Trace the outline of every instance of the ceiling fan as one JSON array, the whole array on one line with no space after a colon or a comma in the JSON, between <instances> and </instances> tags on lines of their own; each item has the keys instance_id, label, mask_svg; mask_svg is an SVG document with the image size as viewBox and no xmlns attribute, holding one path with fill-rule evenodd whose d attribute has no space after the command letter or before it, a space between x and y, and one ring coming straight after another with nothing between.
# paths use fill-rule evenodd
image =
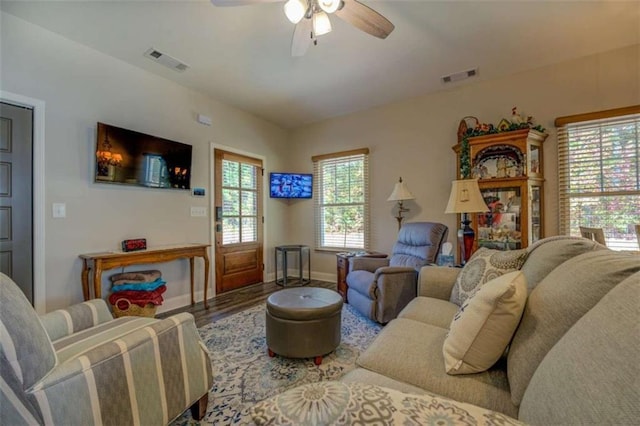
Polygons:
<instances>
[{"instance_id":1,"label":"ceiling fan","mask_svg":"<svg viewBox=\"0 0 640 426\"><path fill-rule=\"evenodd\" d=\"M395 26L386 18L374 10L356 0L287 0L284 6L284 12L288 19L296 25L294 31L291 49L292 56L302 56L312 43L317 45L317 37L328 33L332 30L329 15L333 14L363 31L384 40L393 30ZM283 0L210 0L216 6L238 6L258 3L277 2Z\"/></svg>"}]
</instances>

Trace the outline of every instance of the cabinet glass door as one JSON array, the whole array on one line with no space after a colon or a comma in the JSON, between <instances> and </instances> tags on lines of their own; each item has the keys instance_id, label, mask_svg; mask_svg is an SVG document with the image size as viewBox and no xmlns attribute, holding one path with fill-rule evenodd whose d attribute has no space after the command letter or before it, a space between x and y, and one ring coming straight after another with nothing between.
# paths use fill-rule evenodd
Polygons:
<instances>
[{"instance_id":1,"label":"cabinet glass door","mask_svg":"<svg viewBox=\"0 0 640 426\"><path fill-rule=\"evenodd\" d=\"M542 236L542 232L541 225L542 227L541 214L542 209L541 204L541 186L537 185L532 185L530 189L531 195L531 210L530 214L531 230L531 243L538 241Z\"/></svg>"},{"instance_id":2,"label":"cabinet glass door","mask_svg":"<svg viewBox=\"0 0 640 426\"><path fill-rule=\"evenodd\" d=\"M477 233L478 247L485 247L494 249L505 250L518 249L522 248L522 235L521 224L522 220L521 211L521 187L506 187L504 188L492 188L480 190L484 199L490 209L488 213L479 213L476 218L478 226Z\"/></svg>"}]
</instances>

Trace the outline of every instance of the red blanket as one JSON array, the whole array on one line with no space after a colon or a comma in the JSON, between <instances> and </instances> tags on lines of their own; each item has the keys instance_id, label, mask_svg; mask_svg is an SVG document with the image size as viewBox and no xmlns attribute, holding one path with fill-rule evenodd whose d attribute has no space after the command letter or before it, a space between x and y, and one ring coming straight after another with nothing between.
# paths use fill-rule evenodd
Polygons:
<instances>
[{"instance_id":1,"label":"red blanket","mask_svg":"<svg viewBox=\"0 0 640 426\"><path fill-rule=\"evenodd\" d=\"M128 290L112 293L109 297L109 302L113 305L117 305L119 309L125 310L128 305L123 301L121 305L116 303L121 299L127 299L131 304L136 304L143 308L146 304L151 303L155 305L161 305L163 301L162 293L166 292L166 284L152 291L138 291Z\"/></svg>"}]
</instances>

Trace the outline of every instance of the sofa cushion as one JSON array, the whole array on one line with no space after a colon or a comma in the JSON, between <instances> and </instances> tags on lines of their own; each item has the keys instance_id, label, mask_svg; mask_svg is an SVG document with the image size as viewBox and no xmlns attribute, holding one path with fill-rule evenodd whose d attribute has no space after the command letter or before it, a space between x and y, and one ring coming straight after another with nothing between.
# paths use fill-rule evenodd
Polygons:
<instances>
[{"instance_id":1,"label":"sofa cushion","mask_svg":"<svg viewBox=\"0 0 640 426\"><path fill-rule=\"evenodd\" d=\"M609 250L599 250L588 252L568 260L548 274L529 295L520 326L516 332L508 353L508 375L513 403L519 405L530 380L542 360L563 335L612 288L632 274L640 271L640 256L635 254L616 252Z\"/></svg>"},{"instance_id":2,"label":"sofa cushion","mask_svg":"<svg viewBox=\"0 0 640 426\"><path fill-rule=\"evenodd\" d=\"M0 324L3 330L0 334L0 350L4 355L8 365L3 364L2 368L10 368L22 386L22 390L27 390L46 375L52 369L57 365L57 359L52 344L38 316L20 288L5 274L0 273Z\"/></svg>"},{"instance_id":3,"label":"sofa cushion","mask_svg":"<svg viewBox=\"0 0 640 426\"><path fill-rule=\"evenodd\" d=\"M386 325L371 345L357 360L357 364L361 367L405 383L419 387L433 393L457 400L474 404L513 416L517 416L517 408L511 401L504 366L498 366L481 373L457 376L449 376L442 367L444 363L442 348L447 333L446 329L404 318L397 318Z\"/></svg>"},{"instance_id":4,"label":"sofa cushion","mask_svg":"<svg viewBox=\"0 0 640 426\"><path fill-rule=\"evenodd\" d=\"M448 335L444 342L443 351L446 372L453 375L475 373L487 370L496 362L504 352L520 320L526 302L527 294L526 280L521 272L516 271L502 275L486 283L460 307L451 323Z\"/></svg>"},{"instance_id":5,"label":"sofa cushion","mask_svg":"<svg viewBox=\"0 0 640 426\"><path fill-rule=\"evenodd\" d=\"M640 417L640 367L637 361L640 350L640 273L636 273L619 284L608 293L568 331L546 356L536 371L524 395L519 414L520 419L530 424L637 424Z\"/></svg>"},{"instance_id":6,"label":"sofa cushion","mask_svg":"<svg viewBox=\"0 0 640 426\"><path fill-rule=\"evenodd\" d=\"M519 250L505 251L483 248L478 249L466 264L458 276L452 290L450 301L456 305L460 306L483 284L505 273L519 270L524 263L527 253L526 249Z\"/></svg>"},{"instance_id":7,"label":"sofa cushion","mask_svg":"<svg viewBox=\"0 0 640 426\"><path fill-rule=\"evenodd\" d=\"M458 309L458 306L448 301L429 297L417 297L412 300L400 313L397 317L410 319L448 329L451 322Z\"/></svg>"},{"instance_id":8,"label":"sofa cushion","mask_svg":"<svg viewBox=\"0 0 640 426\"><path fill-rule=\"evenodd\" d=\"M462 403L436 395L414 395L379 386L369 384L328 381L307 384L292 389L263 401L250 408L249 413L255 425L308 425L361 424L394 424L403 425L436 423L441 424L464 424L485 425L489 424L512 425L521 424L518 420L468 404Z\"/></svg>"},{"instance_id":9,"label":"sofa cushion","mask_svg":"<svg viewBox=\"0 0 640 426\"><path fill-rule=\"evenodd\" d=\"M607 249L596 242L580 237L558 236L543 239L538 241L527 248L527 258L521 269L526 277L529 292L538 285L540 281L559 265L569 259L586 252L604 249Z\"/></svg>"}]
</instances>

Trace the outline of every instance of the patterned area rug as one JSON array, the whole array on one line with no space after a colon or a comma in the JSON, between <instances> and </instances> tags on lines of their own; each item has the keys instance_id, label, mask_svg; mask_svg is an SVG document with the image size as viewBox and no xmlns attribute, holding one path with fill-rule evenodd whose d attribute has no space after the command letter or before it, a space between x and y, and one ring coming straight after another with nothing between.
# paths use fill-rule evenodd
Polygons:
<instances>
[{"instance_id":1,"label":"patterned area rug","mask_svg":"<svg viewBox=\"0 0 640 426\"><path fill-rule=\"evenodd\" d=\"M345 304L342 313L342 337L340 346L332 353L324 358L320 366L315 365L312 358L306 359L290 359L277 356L271 359L267 354L265 331L265 306L261 305L233 315L203 327L199 329L200 335L210 352L213 369L214 385L209 394L208 412L201 422L193 421L189 410L173 422L174 426L202 424L228 425L247 423L246 410L256 403L276 394L297 386L308 383L329 380L335 380L355 368L355 360L362 351L367 348L381 329L380 325L363 317L350 306Z\"/></svg>"}]
</instances>

